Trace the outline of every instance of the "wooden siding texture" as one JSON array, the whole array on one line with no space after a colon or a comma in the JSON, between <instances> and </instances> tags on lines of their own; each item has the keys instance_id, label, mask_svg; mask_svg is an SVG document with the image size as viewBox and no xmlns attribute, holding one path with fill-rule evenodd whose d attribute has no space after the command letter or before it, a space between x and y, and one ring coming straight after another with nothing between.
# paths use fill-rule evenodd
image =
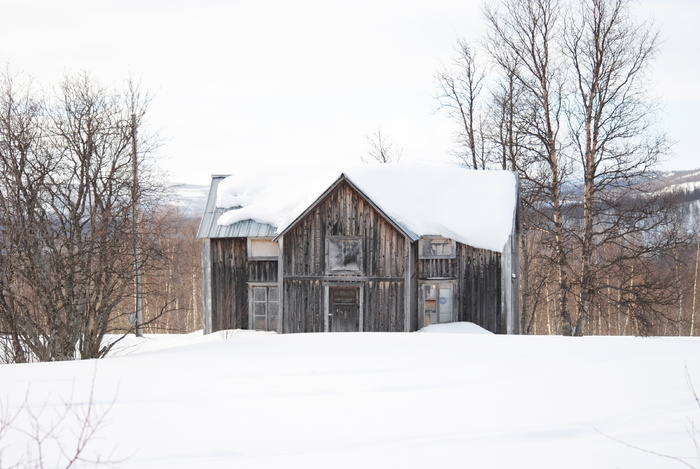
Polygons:
<instances>
[{"instance_id":1,"label":"wooden siding texture","mask_svg":"<svg viewBox=\"0 0 700 469\"><path fill-rule=\"evenodd\" d=\"M248 261L247 256L247 243L246 238L221 238L211 240L211 292L212 327L213 331L238 328L248 329L248 282L277 282L277 261Z\"/></svg>"},{"instance_id":2,"label":"wooden siding texture","mask_svg":"<svg viewBox=\"0 0 700 469\"><path fill-rule=\"evenodd\" d=\"M284 237L284 276L295 276L314 277L326 275L325 242L327 236L361 237L363 253L362 275L366 277L400 277L404 275L406 256L405 237L368 202L348 184L343 182L290 230Z\"/></svg>"},{"instance_id":3,"label":"wooden siding texture","mask_svg":"<svg viewBox=\"0 0 700 469\"><path fill-rule=\"evenodd\" d=\"M323 282L319 280L291 280L285 279L283 291L283 306L284 310L283 319L283 332L323 332L325 329L324 308L324 289Z\"/></svg>"},{"instance_id":4,"label":"wooden siding texture","mask_svg":"<svg viewBox=\"0 0 700 469\"><path fill-rule=\"evenodd\" d=\"M403 281L367 281L367 286L364 291L365 296L364 301L364 331L387 332L404 331L405 291L405 286Z\"/></svg>"},{"instance_id":5,"label":"wooden siding texture","mask_svg":"<svg viewBox=\"0 0 700 469\"><path fill-rule=\"evenodd\" d=\"M284 235L284 247L282 260L283 280L283 302L284 332L315 332L324 330L325 299L324 285L346 282L350 285L363 286L363 331L403 331L405 307L405 274L409 247L403 234L346 182L342 182ZM330 275L327 271L325 242L328 236L361 237L362 254L361 259L361 273Z\"/></svg>"},{"instance_id":6,"label":"wooden siding texture","mask_svg":"<svg viewBox=\"0 0 700 469\"><path fill-rule=\"evenodd\" d=\"M248 260L248 269L247 282L276 283L278 279L277 262L276 260L272 261L269 260L265 261Z\"/></svg>"},{"instance_id":7,"label":"wooden siding texture","mask_svg":"<svg viewBox=\"0 0 700 469\"><path fill-rule=\"evenodd\" d=\"M247 328L248 324L247 272L246 262L247 258L246 238L223 238L211 240L212 288L212 327L213 331L237 328Z\"/></svg>"},{"instance_id":8,"label":"wooden siding texture","mask_svg":"<svg viewBox=\"0 0 700 469\"><path fill-rule=\"evenodd\" d=\"M506 326L505 319L502 313L501 292L502 287L501 276L501 254L493 251L475 248L457 242L456 249L456 257L452 259L417 259L418 278L422 280L444 278L452 278L457 280L457 290L455 294L459 307L458 320L472 322L492 332L499 333L506 333Z\"/></svg>"}]
</instances>

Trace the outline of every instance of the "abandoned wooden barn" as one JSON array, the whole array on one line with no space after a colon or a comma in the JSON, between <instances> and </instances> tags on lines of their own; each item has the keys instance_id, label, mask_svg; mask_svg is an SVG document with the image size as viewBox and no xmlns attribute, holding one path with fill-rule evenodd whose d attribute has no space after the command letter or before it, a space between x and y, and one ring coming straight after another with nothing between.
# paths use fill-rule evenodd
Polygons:
<instances>
[{"instance_id":1,"label":"abandoned wooden barn","mask_svg":"<svg viewBox=\"0 0 700 469\"><path fill-rule=\"evenodd\" d=\"M451 165L381 165L360 167L342 173L325 171L251 175L213 176L207 204L198 233L202 246L205 333L236 328L276 331L280 333L371 331L412 331L434 324L467 320L495 333L518 333L517 178L512 172L474 171Z\"/></svg>"}]
</instances>

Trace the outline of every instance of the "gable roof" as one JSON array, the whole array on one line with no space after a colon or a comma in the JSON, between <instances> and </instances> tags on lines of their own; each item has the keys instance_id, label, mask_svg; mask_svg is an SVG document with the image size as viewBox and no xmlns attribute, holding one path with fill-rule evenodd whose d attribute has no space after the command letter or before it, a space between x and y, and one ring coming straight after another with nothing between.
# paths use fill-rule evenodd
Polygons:
<instances>
[{"instance_id":1,"label":"gable roof","mask_svg":"<svg viewBox=\"0 0 700 469\"><path fill-rule=\"evenodd\" d=\"M416 241L419 237L418 235L405 227L400 225L393 219L389 216L358 188L348 177L344 172L337 180L306 209L297 218L287 225L284 229L280 231L276 238L284 235L291 229L320 203L343 182L348 183L352 189L359 193L359 194L368 203L395 228L405 236L409 237L411 240Z\"/></svg>"},{"instance_id":2,"label":"gable roof","mask_svg":"<svg viewBox=\"0 0 700 469\"><path fill-rule=\"evenodd\" d=\"M393 223L414 240L427 235L444 236L475 247L501 251L514 227L515 212L517 203L517 179L514 173L502 171L476 171L450 164L386 164L360 166L341 172L333 168L298 168L274 171L269 169L240 172L217 182L215 208L209 216L218 216L217 226L234 227L248 219L273 228L276 236L282 233L313 205L341 178L345 178L370 201Z\"/></svg>"}]
</instances>

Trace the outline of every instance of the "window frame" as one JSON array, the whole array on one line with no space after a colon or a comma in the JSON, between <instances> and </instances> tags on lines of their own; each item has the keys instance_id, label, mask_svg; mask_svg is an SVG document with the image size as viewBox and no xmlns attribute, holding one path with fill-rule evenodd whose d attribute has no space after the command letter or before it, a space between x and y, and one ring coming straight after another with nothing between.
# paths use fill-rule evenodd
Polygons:
<instances>
[{"instance_id":1,"label":"window frame","mask_svg":"<svg viewBox=\"0 0 700 469\"><path fill-rule=\"evenodd\" d=\"M426 327L435 324L446 324L458 321L459 317L460 303L457 296L457 279L428 279L418 281L419 297L419 320L420 327ZM435 286L438 290L449 286L452 292L451 299L451 317L450 321L444 322L440 322L440 298L438 292L438 297L434 300L425 297L425 286ZM435 314L438 321L434 323L426 324L426 301L435 301Z\"/></svg>"},{"instance_id":2,"label":"window frame","mask_svg":"<svg viewBox=\"0 0 700 469\"><path fill-rule=\"evenodd\" d=\"M325 274L331 275L361 276L363 273L363 252L362 237L358 236L327 236L325 244ZM348 243L351 242L357 242L357 255L356 259L357 269L337 268L333 268L331 265L331 245L334 243Z\"/></svg>"},{"instance_id":3,"label":"window frame","mask_svg":"<svg viewBox=\"0 0 700 469\"><path fill-rule=\"evenodd\" d=\"M248 318L249 322L248 327L249 330L258 330L280 332L281 318L279 288L278 283L268 282L248 282ZM260 302L255 300L255 288L264 288L265 290L265 329L255 329L255 319L257 315L255 313L255 305ZM270 328L270 303L277 303L277 312L276 319L277 323L275 328ZM273 288L277 290L277 301L270 301L270 289Z\"/></svg>"},{"instance_id":4,"label":"window frame","mask_svg":"<svg viewBox=\"0 0 700 469\"><path fill-rule=\"evenodd\" d=\"M335 282L328 282L324 283L324 332L330 332L331 326L331 319L329 316L331 307L330 298L330 289L335 287L346 288L357 288L359 291L358 306L359 310L358 312L359 316L358 321L358 332L364 332L364 293L365 287L362 282L355 281L351 281L345 282L341 281Z\"/></svg>"},{"instance_id":5,"label":"window frame","mask_svg":"<svg viewBox=\"0 0 700 469\"><path fill-rule=\"evenodd\" d=\"M271 242L276 245L278 252L279 250L279 244L273 241L273 237L247 237L247 259L255 261L278 260L279 254L272 256L253 256L253 244L260 241L267 242Z\"/></svg>"},{"instance_id":6,"label":"window frame","mask_svg":"<svg viewBox=\"0 0 700 469\"><path fill-rule=\"evenodd\" d=\"M456 240L442 236L422 236L418 241L418 255L419 259L453 259L457 257ZM445 242L441 243L445 245L449 243L451 248L450 253L446 254L425 254L425 243L431 243L436 240L442 240Z\"/></svg>"}]
</instances>

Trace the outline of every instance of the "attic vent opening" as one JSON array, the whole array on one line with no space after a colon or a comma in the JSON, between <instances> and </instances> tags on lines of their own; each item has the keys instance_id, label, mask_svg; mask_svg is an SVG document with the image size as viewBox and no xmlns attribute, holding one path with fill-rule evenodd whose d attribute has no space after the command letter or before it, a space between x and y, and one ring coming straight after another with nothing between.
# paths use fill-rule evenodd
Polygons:
<instances>
[{"instance_id":1,"label":"attic vent opening","mask_svg":"<svg viewBox=\"0 0 700 469\"><path fill-rule=\"evenodd\" d=\"M450 238L426 236L419 240L419 259L452 259L456 257L456 242Z\"/></svg>"},{"instance_id":2,"label":"attic vent opening","mask_svg":"<svg viewBox=\"0 0 700 469\"><path fill-rule=\"evenodd\" d=\"M326 240L326 270L328 274L342 274L357 275L361 274L362 266L361 237L351 237L329 236Z\"/></svg>"}]
</instances>

